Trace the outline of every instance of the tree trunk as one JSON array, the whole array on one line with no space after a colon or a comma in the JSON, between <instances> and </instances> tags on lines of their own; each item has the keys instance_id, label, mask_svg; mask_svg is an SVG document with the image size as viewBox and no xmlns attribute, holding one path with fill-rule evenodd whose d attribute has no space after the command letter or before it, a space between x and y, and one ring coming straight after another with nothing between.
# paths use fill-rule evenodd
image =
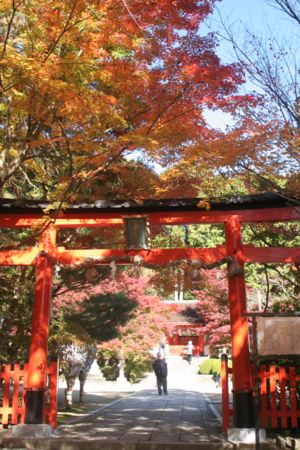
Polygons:
<instances>
[{"instance_id":1,"label":"tree trunk","mask_svg":"<svg viewBox=\"0 0 300 450\"><path fill-rule=\"evenodd\" d=\"M86 380L87 376L87 372L83 371L80 371L79 376L80 385L79 396L79 401L80 403L83 402L84 392L84 387Z\"/></svg>"},{"instance_id":2,"label":"tree trunk","mask_svg":"<svg viewBox=\"0 0 300 450\"><path fill-rule=\"evenodd\" d=\"M75 381L76 378L72 376L73 377L66 377L67 389L66 387L65 394L65 408L71 410L72 408L72 392L74 387Z\"/></svg>"}]
</instances>

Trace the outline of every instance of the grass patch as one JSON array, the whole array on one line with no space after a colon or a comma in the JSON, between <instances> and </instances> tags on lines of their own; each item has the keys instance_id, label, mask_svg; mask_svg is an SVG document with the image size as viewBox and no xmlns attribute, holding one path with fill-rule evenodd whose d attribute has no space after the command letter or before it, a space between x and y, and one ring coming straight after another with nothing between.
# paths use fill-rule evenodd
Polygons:
<instances>
[{"instance_id":1,"label":"grass patch","mask_svg":"<svg viewBox=\"0 0 300 450\"><path fill-rule=\"evenodd\" d=\"M73 403L72 409L60 408L59 409L57 413L57 419L58 425L64 424L70 420L74 419L79 417L90 413L97 409L97 408L102 405L87 403Z\"/></svg>"}]
</instances>

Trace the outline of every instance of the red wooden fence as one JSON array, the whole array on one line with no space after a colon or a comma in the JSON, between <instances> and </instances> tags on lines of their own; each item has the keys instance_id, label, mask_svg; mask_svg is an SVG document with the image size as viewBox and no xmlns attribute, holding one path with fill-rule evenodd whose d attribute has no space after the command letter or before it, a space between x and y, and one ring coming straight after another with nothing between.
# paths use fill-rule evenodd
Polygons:
<instances>
[{"instance_id":1,"label":"red wooden fence","mask_svg":"<svg viewBox=\"0 0 300 450\"><path fill-rule=\"evenodd\" d=\"M263 428L297 428L300 424L300 373L299 368L272 365L268 367L262 364L259 369L260 389L260 398L261 406L260 410L261 424Z\"/></svg>"},{"instance_id":2,"label":"red wooden fence","mask_svg":"<svg viewBox=\"0 0 300 450\"><path fill-rule=\"evenodd\" d=\"M26 363L22 369L19 363L12 366L8 364L0 367L0 423L3 427L7 427L9 424L14 425L20 423L24 423L25 411L25 401L27 378L27 365ZM58 365L56 361L52 361L47 370L48 380L48 388L45 394L44 423L49 423L54 429L57 425L56 419L57 411L57 394L58 372Z\"/></svg>"},{"instance_id":3,"label":"red wooden fence","mask_svg":"<svg viewBox=\"0 0 300 450\"><path fill-rule=\"evenodd\" d=\"M221 360L221 375L222 397L222 432L226 432L230 424L230 419L233 415L233 410L230 406L229 389L229 374L232 374L232 368L228 367L228 361L227 357L222 355Z\"/></svg>"},{"instance_id":4,"label":"red wooden fence","mask_svg":"<svg viewBox=\"0 0 300 450\"><path fill-rule=\"evenodd\" d=\"M287 366L289 367L272 365L269 366L261 365L258 370L259 384L259 394L261 427L269 429L273 428L299 428L300 424L300 369L295 367ZM222 428L225 432L230 425L230 418L233 414L233 410L230 406L229 401L228 376L232 371L227 364L227 359L223 358L221 365L222 391L222 410L223 424Z\"/></svg>"}]
</instances>

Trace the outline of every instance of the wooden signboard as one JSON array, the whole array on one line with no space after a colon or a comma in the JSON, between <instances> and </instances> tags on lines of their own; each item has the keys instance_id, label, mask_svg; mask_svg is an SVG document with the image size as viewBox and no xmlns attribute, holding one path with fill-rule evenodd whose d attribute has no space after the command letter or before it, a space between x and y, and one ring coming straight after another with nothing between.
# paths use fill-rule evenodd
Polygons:
<instances>
[{"instance_id":1,"label":"wooden signboard","mask_svg":"<svg viewBox=\"0 0 300 450\"><path fill-rule=\"evenodd\" d=\"M259 355L300 355L300 316L292 317L257 317L257 349Z\"/></svg>"}]
</instances>

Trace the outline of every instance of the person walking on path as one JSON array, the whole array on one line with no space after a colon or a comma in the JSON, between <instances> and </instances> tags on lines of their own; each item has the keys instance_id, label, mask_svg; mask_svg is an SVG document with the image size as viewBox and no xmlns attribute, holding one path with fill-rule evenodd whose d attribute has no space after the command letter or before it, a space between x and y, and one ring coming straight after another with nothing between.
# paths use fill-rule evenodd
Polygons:
<instances>
[{"instance_id":1,"label":"person walking on path","mask_svg":"<svg viewBox=\"0 0 300 450\"><path fill-rule=\"evenodd\" d=\"M186 346L185 352L187 356L187 360L190 365L192 361L193 349L194 351L194 346L191 340L189 340Z\"/></svg>"},{"instance_id":2,"label":"person walking on path","mask_svg":"<svg viewBox=\"0 0 300 450\"><path fill-rule=\"evenodd\" d=\"M168 370L166 361L163 359L161 354L159 351L156 358L153 363L153 369L156 376L157 382L158 394L162 396L162 392L166 395L168 394L167 387L167 378Z\"/></svg>"},{"instance_id":3,"label":"person walking on path","mask_svg":"<svg viewBox=\"0 0 300 450\"><path fill-rule=\"evenodd\" d=\"M160 353L162 357L165 361L167 361L169 350L166 338L164 337L163 337L160 342L159 349L158 348L158 353Z\"/></svg>"}]
</instances>

